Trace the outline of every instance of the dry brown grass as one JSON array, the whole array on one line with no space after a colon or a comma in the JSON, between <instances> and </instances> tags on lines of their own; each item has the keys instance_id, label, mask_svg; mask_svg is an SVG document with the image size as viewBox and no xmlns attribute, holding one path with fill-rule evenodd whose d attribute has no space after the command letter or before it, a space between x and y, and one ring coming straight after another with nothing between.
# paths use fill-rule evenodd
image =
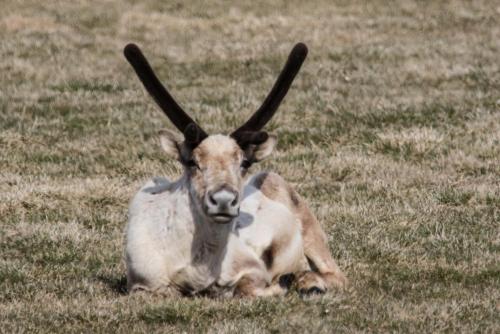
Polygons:
<instances>
[{"instance_id":1,"label":"dry brown grass","mask_svg":"<svg viewBox=\"0 0 500 334\"><path fill-rule=\"evenodd\" d=\"M2 332L193 332L366 332L499 332L500 287L500 7L496 1L374 1L258 2L253 4L218 1L210 4L154 1L6 1L2 1L0 16L0 224L0 327ZM152 295L125 295L122 238L128 201L141 184L152 175L179 175L179 166L163 157L155 136L160 127L170 126L144 91L121 53L123 46L131 40L141 45L178 99L211 132L230 130L260 104L293 43L303 40L311 49L307 62L270 128L280 136L279 151L260 168L276 170L299 189L321 219L329 236L331 251L352 282L350 290L302 300L298 295L253 301L193 299L167 300Z\"/></svg>"}]
</instances>

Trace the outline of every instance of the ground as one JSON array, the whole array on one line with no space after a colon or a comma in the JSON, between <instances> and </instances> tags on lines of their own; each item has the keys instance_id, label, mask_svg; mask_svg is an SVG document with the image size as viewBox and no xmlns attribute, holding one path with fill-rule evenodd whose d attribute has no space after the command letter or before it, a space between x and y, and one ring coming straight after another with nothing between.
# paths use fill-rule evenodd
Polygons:
<instances>
[{"instance_id":1,"label":"ground","mask_svg":"<svg viewBox=\"0 0 500 334\"><path fill-rule=\"evenodd\" d=\"M155 1L2 1L0 18L0 323L2 332L236 332L500 332L500 3L493 1L318 1L234 2L224 1L194 3ZM159 296L126 294L122 249L128 202L138 188L151 176L165 175L175 179L182 168L162 153L156 133L162 128L173 128L145 91L121 53L126 42L138 43L180 103L211 133L231 131L260 105L295 42L304 41L310 48L309 56L276 117L267 128L279 136L278 149L270 160L251 169L277 171L298 189L319 217L329 237L330 250L352 283L346 291L331 291L324 296L304 298L293 292L286 297L254 300L166 299Z\"/></svg>"}]
</instances>

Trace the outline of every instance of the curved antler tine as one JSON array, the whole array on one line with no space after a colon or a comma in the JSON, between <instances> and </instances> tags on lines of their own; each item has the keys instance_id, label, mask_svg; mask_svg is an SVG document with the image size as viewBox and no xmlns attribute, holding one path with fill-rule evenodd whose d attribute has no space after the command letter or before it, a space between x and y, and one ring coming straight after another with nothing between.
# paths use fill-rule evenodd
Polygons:
<instances>
[{"instance_id":1,"label":"curved antler tine","mask_svg":"<svg viewBox=\"0 0 500 334\"><path fill-rule=\"evenodd\" d=\"M256 131L261 130L272 117L278 108L283 99L287 93L292 83L308 53L307 45L298 42L293 48L284 67L270 92L261 106L253 115L249 120L231 134L234 138L238 138L238 133L248 131Z\"/></svg>"},{"instance_id":2,"label":"curved antler tine","mask_svg":"<svg viewBox=\"0 0 500 334\"><path fill-rule=\"evenodd\" d=\"M202 130L200 126L196 124L190 116L186 114L169 93L165 87L161 83L143 54L137 45L130 43L124 49L124 55L134 69L139 78L148 92L153 98L158 105L177 128L184 133L187 127L192 124L197 128L196 132L201 142L208 135Z\"/></svg>"}]
</instances>

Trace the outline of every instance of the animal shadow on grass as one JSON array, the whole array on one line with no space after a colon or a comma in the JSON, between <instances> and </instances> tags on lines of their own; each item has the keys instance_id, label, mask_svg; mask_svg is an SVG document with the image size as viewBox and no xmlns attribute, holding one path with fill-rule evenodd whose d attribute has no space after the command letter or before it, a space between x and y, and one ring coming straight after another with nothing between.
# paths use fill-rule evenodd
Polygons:
<instances>
[{"instance_id":1,"label":"animal shadow on grass","mask_svg":"<svg viewBox=\"0 0 500 334\"><path fill-rule=\"evenodd\" d=\"M127 287L127 280L126 276L116 277L101 275L97 276L98 280L106 285L112 290L116 293L120 295L124 295L128 294ZM295 274L284 274L279 279L279 284L283 289L291 290L296 280ZM322 294L322 292L314 290L310 290L308 291L299 291L299 295L302 297L314 295L318 294ZM213 295L211 291L207 290L208 291L201 292L198 296L213 298L217 295Z\"/></svg>"},{"instance_id":2,"label":"animal shadow on grass","mask_svg":"<svg viewBox=\"0 0 500 334\"><path fill-rule=\"evenodd\" d=\"M120 294L121 295L125 295L128 293L127 288L127 281L126 276L116 277L101 275L97 276L98 280L106 285L112 290L116 293Z\"/></svg>"}]
</instances>

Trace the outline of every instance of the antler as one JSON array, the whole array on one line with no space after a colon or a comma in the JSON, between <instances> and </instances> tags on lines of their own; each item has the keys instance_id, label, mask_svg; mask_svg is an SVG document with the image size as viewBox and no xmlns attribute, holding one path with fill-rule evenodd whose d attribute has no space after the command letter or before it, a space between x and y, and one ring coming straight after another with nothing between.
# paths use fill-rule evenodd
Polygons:
<instances>
[{"instance_id":1,"label":"antler","mask_svg":"<svg viewBox=\"0 0 500 334\"><path fill-rule=\"evenodd\" d=\"M134 69L139 78L148 92L153 98L158 105L177 128L183 133L186 140L186 144L192 148L196 147L200 142L208 136L206 132L181 108L161 83L143 54L137 45L133 44L128 44L124 49L124 55Z\"/></svg>"},{"instance_id":2,"label":"antler","mask_svg":"<svg viewBox=\"0 0 500 334\"><path fill-rule=\"evenodd\" d=\"M294 79L307 55L308 50L306 45L302 43L298 43L293 48L284 67L270 92L259 109L255 112L249 120L231 134L242 147L251 143L258 144L258 141L262 142L264 135L260 134L266 132L260 131L269 121L275 113L283 99L286 95ZM250 135L250 133L257 133L257 135ZM267 133L265 138L267 139Z\"/></svg>"},{"instance_id":3,"label":"antler","mask_svg":"<svg viewBox=\"0 0 500 334\"><path fill-rule=\"evenodd\" d=\"M194 148L204 139L209 135L181 108L161 83L138 46L134 44L128 44L124 49L125 56L134 69L139 78L148 92L153 98L158 105L177 128L184 134L185 142L189 147ZM292 83L307 55L308 50L305 44L299 42L293 48L284 67L270 92L259 109L254 113L250 119L231 134L242 148L251 144L259 144L267 140L268 136L265 131L260 131L269 121L273 116L287 93Z\"/></svg>"}]
</instances>

